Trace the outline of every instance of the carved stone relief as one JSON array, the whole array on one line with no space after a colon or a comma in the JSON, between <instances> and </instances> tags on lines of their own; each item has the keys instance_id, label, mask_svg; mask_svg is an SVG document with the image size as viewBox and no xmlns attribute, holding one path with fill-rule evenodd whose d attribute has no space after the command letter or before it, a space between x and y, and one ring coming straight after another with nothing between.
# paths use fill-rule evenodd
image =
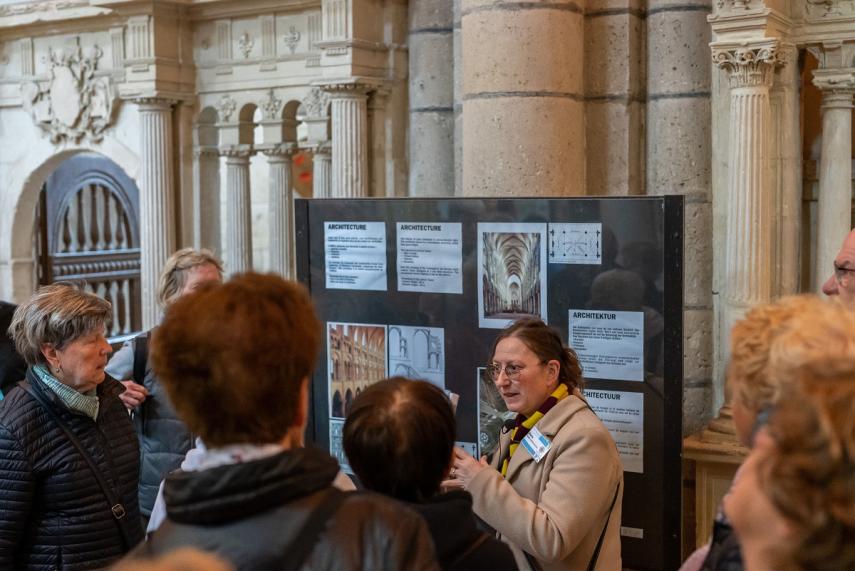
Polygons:
<instances>
[{"instance_id":1,"label":"carved stone relief","mask_svg":"<svg viewBox=\"0 0 855 571\"><path fill-rule=\"evenodd\" d=\"M77 46L56 51L50 49L48 57L50 75L47 81L28 82L22 85L22 93L25 106L38 126L49 135L52 143L57 144L65 140L77 142L86 137L96 143L103 138L103 133L111 125L116 97L109 77L96 77L95 72L103 52L97 45L85 50Z\"/></svg>"},{"instance_id":2,"label":"carved stone relief","mask_svg":"<svg viewBox=\"0 0 855 571\"><path fill-rule=\"evenodd\" d=\"M238 41L238 45L240 50L243 55L244 59L248 59L251 53L254 46L254 41L248 32L244 32L240 37Z\"/></svg>"},{"instance_id":3,"label":"carved stone relief","mask_svg":"<svg viewBox=\"0 0 855 571\"><path fill-rule=\"evenodd\" d=\"M227 123L231 122L232 117L237 107L236 101L228 95L224 95L215 106L218 112L219 121L223 123Z\"/></svg>"},{"instance_id":4,"label":"carved stone relief","mask_svg":"<svg viewBox=\"0 0 855 571\"><path fill-rule=\"evenodd\" d=\"M771 86L775 67L785 63L785 53L779 50L777 43L767 41L759 44L713 44L712 49L713 64L729 72L730 83L732 87Z\"/></svg>"},{"instance_id":5,"label":"carved stone relief","mask_svg":"<svg viewBox=\"0 0 855 571\"><path fill-rule=\"evenodd\" d=\"M326 91L323 90L318 87L313 87L302 103L307 117L316 118L326 117L327 113L327 108L329 97Z\"/></svg>"},{"instance_id":6,"label":"carved stone relief","mask_svg":"<svg viewBox=\"0 0 855 571\"><path fill-rule=\"evenodd\" d=\"M282 101L276 97L273 89L270 89L266 98L259 102L259 107L262 111L263 119L268 120L273 120L279 118L279 112L282 106Z\"/></svg>"},{"instance_id":7,"label":"carved stone relief","mask_svg":"<svg viewBox=\"0 0 855 571\"><path fill-rule=\"evenodd\" d=\"M49 11L61 10L89 5L89 0L67 0L63 1L48 1L38 2L20 3L4 6L0 6L0 16L9 16L33 13L43 11Z\"/></svg>"},{"instance_id":8,"label":"carved stone relief","mask_svg":"<svg viewBox=\"0 0 855 571\"><path fill-rule=\"evenodd\" d=\"M294 54L301 38L301 34L294 26L290 26L289 33L284 36L284 40L289 49L291 54Z\"/></svg>"}]
</instances>

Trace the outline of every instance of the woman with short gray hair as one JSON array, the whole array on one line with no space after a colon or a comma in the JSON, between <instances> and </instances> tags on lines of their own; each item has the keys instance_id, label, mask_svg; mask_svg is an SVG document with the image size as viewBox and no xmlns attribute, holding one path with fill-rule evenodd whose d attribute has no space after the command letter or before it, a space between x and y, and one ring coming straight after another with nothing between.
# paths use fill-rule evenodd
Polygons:
<instances>
[{"instance_id":1,"label":"woman with short gray hair","mask_svg":"<svg viewBox=\"0 0 855 571\"><path fill-rule=\"evenodd\" d=\"M109 302L68 284L56 284L40 288L34 296L16 309L10 328L17 349L28 364L27 376L0 403L0 541L0 569L88 569L105 567L119 558L143 538L137 501L138 449L131 422L119 397L124 387L104 373L111 348L105 337L112 311Z\"/></svg>"}]
</instances>

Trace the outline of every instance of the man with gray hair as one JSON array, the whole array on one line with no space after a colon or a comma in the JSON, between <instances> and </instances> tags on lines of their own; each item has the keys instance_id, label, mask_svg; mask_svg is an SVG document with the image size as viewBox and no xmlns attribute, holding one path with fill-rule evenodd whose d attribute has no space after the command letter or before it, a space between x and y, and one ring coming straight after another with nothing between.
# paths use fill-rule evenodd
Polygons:
<instances>
[{"instance_id":1,"label":"man with gray hair","mask_svg":"<svg viewBox=\"0 0 855 571\"><path fill-rule=\"evenodd\" d=\"M855 230L852 230L846 237L833 263L833 273L822 286L822 292L829 296L837 295L843 304L851 309L855 309Z\"/></svg>"},{"instance_id":2,"label":"man with gray hair","mask_svg":"<svg viewBox=\"0 0 855 571\"><path fill-rule=\"evenodd\" d=\"M178 468L185 455L194 446L194 438L174 410L165 392L151 368L148 357L148 347L151 335L156 328L129 340L112 358L106 371L114 377L122 380L126 390L120 397L128 409L133 411L134 424L139 437L141 460L139 487L139 501L144 527L146 527L161 483L166 474ZM160 275L158 291L158 302L164 310L182 296L210 283L221 283L223 271L222 263L210 251L187 248L175 252L166 263Z\"/></svg>"}]
</instances>

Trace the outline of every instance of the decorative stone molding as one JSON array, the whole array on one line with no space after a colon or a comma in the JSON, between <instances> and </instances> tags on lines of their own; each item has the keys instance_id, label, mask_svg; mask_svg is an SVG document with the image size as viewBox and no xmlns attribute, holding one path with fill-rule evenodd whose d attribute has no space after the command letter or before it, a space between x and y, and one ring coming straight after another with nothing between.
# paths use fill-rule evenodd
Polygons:
<instances>
[{"instance_id":1,"label":"decorative stone molding","mask_svg":"<svg viewBox=\"0 0 855 571\"><path fill-rule=\"evenodd\" d=\"M46 11L55 11L87 6L90 4L89 0L68 0L64 1L23 2L4 6L0 6L0 16L12 16L32 13Z\"/></svg>"},{"instance_id":2,"label":"decorative stone molding","mask_svg":"<svg viewBox=\"0 0 855 571\"><path fill-rule=\"evenodd\" d=\"M248 32L244 32L240 37L238 41L238 46L240 50L243 55L244 59L248 59L251 53L254 46L254 41Z\"/></svg>"},{"instance_id":3,"label":"decorative stone molding","mask_svg":"<svg viewBox=\"0 0 855 571\"><path fill-rule=\"evenodd\" d=\"M228 159L249 159L255 152L251 144L240 144L238 145L232 145L219 148L219 155L225 157Z\"/></svg>"},{"instance_id":4,"label":"decorative stone molding","mask_svg":"<svg viewBox=\"0 0 855 571\"><path fill-rule=\"evenodd\" d=\"M201 147L194 147L194 155L197 159L202 158L209 157L207 158L219 157L220 155L219 149L217 147L207 146Z\"/></svg>"},{"instance_id":5,"label":"decorative stone molding","mask_svg":"<svg viewBox=\"0 0 855 571\"><path fill-rule=\"evenodd\" d=\"M824 92L836 92L852 94L855 89L855 68L850 68L846 69L818 69L814 71L813 84L818 88Z\"/></svg>"},{"instance_id":6,"label":"decorative stone molding","mask_svg":"<svg viewBox=\"0 0 855 571\"><path fill-rule=\"evenodd\" d=\"M276 97L273 89L270 89L266 98L259 102L259 107L262 112L264 120L274 120L279 118L279 114L282 107L282 100Z\"/></svg>"},{"instance_id":7,"label":"decorative stone molding","mask_svg":"<svg viewBox=\"0 0 855 571\"><path fill-rule=\"evenodd\" d=\"M318 87L312 87L307 96L302 102L304 108L308 117L313 118L318 118L327 117L328 111L329 96L326 91L323 90Z\"/></svg>"},{"instance_id":8,"label":"decorative stone molding","mask_svg":"<svg viewBox=\"0 0 855 571\"><path fill-rule=\"evenodd\" d=\"M264 147L259 149L264 155L273 160L278 159L289 159L299 152L301 150L292 142L283 143Z\"/></svg>"},{"instance_id":9,"label":"decorative stone molding","mask_svg":"<svg viewBox=\"0 0 855 571\"><path fill-rule=\"evenodd\" d=\"M97 143L103 138L104 131L111 125L116 97L109 77L96 77L95 72L103 52L97 45L85 52L79 45L71 50L49 51L50 80L22 84L24 105L38 126L49 135L52 143L57 144L63 141L77 142L86 137Z\"/></svg>"},{"instance_id":10,"label":"decorative stone molding","mask_svg":"<svg viewBox=\"0 0 855 571\"><path fill-rule=\"evenodd\" d=\"M295 53L297 46L301 38L301 33L297 30L295 26L290 26L289 33L284 36L283 39L285 43L288 47L291 54Z\"/></svg>"},{"instance_id":11,"label":"decorative stone molding","mask_svg":"<svg viewBox=\"0 0 855 571\"><path fill-rule=\"evenodd\" d=\"M318 86L333 98L352 97L360 98L364 98L371 92L379 88L375 85L371 85L357 81L325 84Z\"/></svg>"},{"instance_id":12,"label":"decorative stone molding","mask_svg":"<svg viewBox=\"0 0 855 571\"><path fill-rule=\"evenodd\" d=\"M760 42L744 42L740 43L726 42L711 43L713 63L719 67L729 72L730 87L772 86L775 67L785 63L784 55L778 46L778 41L773 39Z\"/></svg>"},{"instance_id":13,"label":"decorative stone molding","mask_svg":"<svg viewBox=\"0 0 855 571\"><path fill-rule=\"evenodd\" d=\"M218 114L219 121L223 123L227 123L231 122L232 115L233 115L237 108L237 103L232 97L226 94L217 102L216 107Z\"/></svg>"}]
</instances>

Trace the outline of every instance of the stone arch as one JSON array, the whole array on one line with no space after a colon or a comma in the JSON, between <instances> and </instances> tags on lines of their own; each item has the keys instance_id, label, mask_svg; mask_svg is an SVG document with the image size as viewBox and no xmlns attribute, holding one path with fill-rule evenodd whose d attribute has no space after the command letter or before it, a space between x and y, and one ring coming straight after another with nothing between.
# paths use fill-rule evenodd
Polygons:
<instances>
[{"instance_id":1,"label":"stone arch","mask_svg":"<svg viewBox=\"0 0 855 571\"><path fill-rule=\"evenodd\" d=\"M351 389L347 389L345 396L344 405L344 411L345 415L349 413L351 409L354 395Z\"/></svg>"},{"instance_id":2,"label":"stone arch","mask_svg":"<svg viewBox=\"0 0 855 571\"><path fill-rule=\"evenodd\" d=\"M238 129L238 138L239 144L255 144L256 140L256 128L260 121L260 109L253 103L246 103L240 110L238 117L239 126Z\"/></svg>"},{"instance_id":3,"label":"stone arch","mask_svg":"<svg viewBox=\"0 0 855 571\"><path fill-rule=\"evenodd\" d=\"M284 105L282 111L282 140L285 142L298 142L298 127L302 118L299 114L302 103L296 100L291 100Z\"/></svg>"},{"instance_id":4,"label":"stone arch","mask_svg":"<svg viewBox=\"0 0 855 571\"><path fill-rule=\"evenodd\" d=\"M332 405L331 416L334 417L343 418L345 413L343 401L340 391L336 390L334 394L332 400Z\"/></svg>"},{"instance_id":5,"label":"stone arch","mask_svg":"<svg viewBox=\"0 0 855 571\"><path fill-rule=\"evenodd\" d=\"M60 164L71 157L83 153L94 153L115 162L138 186L139 156L115 139L108 137L99 145L84 144L59 150L45 139L28 148L23 160L17 162L18 168L11 170L11 174L5 182L8 191L6 195L12 202L11 207L0 206L0 227L11 228L8 250L0 251L0 269L7 262L9 268L7 276L0 271L0 298L21 302L31 295L35 287L35 262L33 250L33 236L35 229L35 212L43 185Z\"/></svg>"},{"instance_id":6,"label":"stone arch","mask_svg":"<svg viewBox=\"0 0 855 571\"><path fill-rule=\"evenodd\" d=\"M217 110L213 107L204 107L197 117L196 122L197 145L205 147L216 147L219 143L219 131L217 127L218 117Z\"/></svg>"}]
</instances>

